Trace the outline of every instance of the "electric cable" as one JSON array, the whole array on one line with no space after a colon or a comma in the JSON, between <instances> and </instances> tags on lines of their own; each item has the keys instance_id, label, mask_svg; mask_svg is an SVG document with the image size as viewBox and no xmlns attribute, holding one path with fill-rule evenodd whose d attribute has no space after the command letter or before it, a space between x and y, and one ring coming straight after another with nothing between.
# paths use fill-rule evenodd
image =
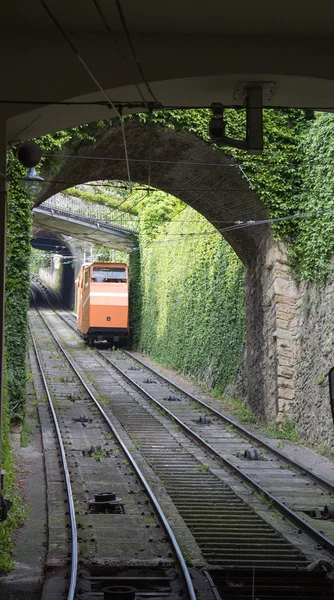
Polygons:
<instances>
[{"instance_id":1,"label":"electric cable","mask_svg":"<svg viewBox=\"0 0 334 600\"><path fill-rule=\"evenodd\" d=\"M121 47L117 39L99 4L98 0L92 0L93 3L107 31L111 37L119 54L120 57L124 64L128 69L132 80L138 92L141 97L146 109L150 110L146 100L134 76L130 70L128 63L125 57Z\"/></svg>"},{"instance_id":2,"label":"electric cable","mask_svg":"<svg viewBox=\"0 0 334 600\"><path fill-rule=\"evenodd\" d=\"M86 101L64 100L18 99L4 99L0 100L0 105L21 105L48 106L52 105L75 106L108 106L110 101L96 100ZM212 110L212 105L170 104L163 104L158 101L152 102L148 102L150 109L154 111L169 110ZM254 106L253 109L258 110L288 110L293 109L295 110L321 112L319 113L334 111L334 106L314 107L309 107L274 105L263 105L261 106ZM125 108L146 108L143 102L131 100L112 100L116 105ZM246 111L245 104L224 104L224 109L233 109L239 111Z\"/></svg>"},{"instance_id":3,"label":"electric cable","mask_svg":"<svg viewBox=\"0 0 334 600\"><path fill-rule=\"evenodd\" d=\"M127 146L124 125L122 116L115 104L112 100L107 92L101 85L92 72L69 37L64 30L49 8L44 0L40 0L40 2L58 30L64 38L69 46L92 80L93 81L109 103L110 107L115 111L120 120L124 148L127 174L129 183L131 182Z\"/></svg>"},{"instance_id":4,"label":"electric cable","mask_svg":"<svg viewBox=\"0 0 334 600\"><path fill-rule=\"evenodd\" d=\"M334 161L329 161L325 166L321 161L291 162L279 164L271 161L266 162L263 160L254 162L253 164L238 163L234 162L229 163L196 161L186 161L154 159L150 162L160 164L170 164L184 166L190 166L232 168L244 169L251 168L251 169L272 166L278 169L285 169L288 167L295 167L304 168L308 165L324 167L329 165L333 165ZM104 157L85 155L69 155L63 154L43 153L42 156L47 157L63 158L77 160L75 159L83 160L120 162L126 159L119 157ZM147 158L133 158L129 159L129 163L149 163L151 158ZM246 177L248 176L244 173L242 174Z\"/></svg>"},{"instance_id":5,"label":"electric cable","mask_svg":"<svg viewBox=\"0 0 334 600\"><path fill-rule=\"evenodd\" d=\"M141 75L144 83L151 96L156 103L161 105L157 99L145 77L143 70L137 56L134 46L125 18L120 1L121 0L116 0L116 6L119 14L123 29L129 44L133 57L139 72Z\"/></svg>"},{"instance_id":6,"label":"electric cable","mask_svg":"<svg viewBox=\"0 0 334 600\"><path fill-rule=\"evenodd\" d=\"M234 225L220 229L216 229L216 231L199 232L181 233L174 232L161 234L166 237L170 236L174 236L175 240L181 238L188 237L212 235L220 234L250 227L292 220L314 218L318 218L326 214L334 214L334 207L320 211L312 211L308 213L298 213L281 217L275 217L267 219L257 220L252 220L236 222ZM165 240L161 240L162 244Z\"/></svg>"}]
</instances>

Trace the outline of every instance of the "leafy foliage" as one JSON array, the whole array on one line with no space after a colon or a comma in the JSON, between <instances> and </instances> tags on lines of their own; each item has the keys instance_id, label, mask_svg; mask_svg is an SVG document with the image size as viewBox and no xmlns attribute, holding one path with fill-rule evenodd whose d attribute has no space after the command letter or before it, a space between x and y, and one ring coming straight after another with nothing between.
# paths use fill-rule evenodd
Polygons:
<instances>
[{"instance_id":1,"label":"leafy foliage","mask_svg":"<svg viewBox=\"0 0 334 600\"><path fill-rule=\"evenodd\" d=\"M270 110L266 108L263 112L264 136L264 152L260 155L250 155L243 151L225 146L214 145L214 149L218 152L222 151L236 160L243 167L244 175L258 193L268 208L270 217L284 216L295 213L299 205L299 195L301 188L301 172L300 167L303 157L300 143L312 122L313 112L293 109ZM206 109L190 110L156 111L151 118L155 122L178 130L186 130L209 142L209 122L212 115L210 110ZM245 110L237 110L228 109L224 117L227 123L226 134L237 139L244 139L246 130L246 117ZM296 221L274 224L275 231L282 236L287 236L296 230ZM146 124L149 119L148 114L138 115L139 122Z\"/></svg>"},{"instance_id":2,"label":"leafy foliage","mask_svg":"<svg viewBox=\"0 0 334 600\"><path fill-rule=\"evenodd\" d=\"M23 522L25 515L22 498L16 491L16 474L13 455L10 447L9 434L10 421L11 417L8 404L8 395L6 386L5 385L4 394L3 421L2 433L3 467L6 473L4 493L5 497L10 498L13 502L7 518L5 522L1 523L0 530L0 572L6 572L13 568L14 536L15 529Z\"/></svg>"},{"instance_id":3,"label":"leafy foliage","mask_svg":"<svg viewBox=\"0 0 334 600\"><path fill-rule=\"evenodd\" d=\"M143 210L145 217L141 241L141 272L138 257L130 260L131 276L138 286L132 286L132 316L136 321L136 329L138 329L138 311L141 310L140 329L137 335L139 347L163 364L194 376L208 386L224 388L236 375L242 359L244 335L243 280L244 276L243 267L233 251L212 226L204 218L188 206L178 218L158 228L157 214L163 224L166 216L174 212L181 203L165 194L165 207L161 191L157 210L152 197ZM152 228L149 236L149 223Z\"/></svg>"},{"instance_id":4,"label":"leafy foliage","mask_svg":"<svg viewBox=\"0 0 334 600\"><path fill-rule=\"evenodd\" d=\"M30 245L32 212L32 199L22 191L17 181L25 172L15 157L12 151L9 150L7 171L10 179L8 187L7 250L6 285L5 333L7 391L9 404L12 414L22 417L24 413L26 374L25 358L27 341L27 319L29 276Z\"/></svg>"},{"instance_id":5,"label":"leafy foliage","mask_svg":"<svg viewBox=\"0 0 334 600\"><path fill-rule=\"evenodd\" d=\"M315 120L301 144L301 149L303 160L301 172L303 180L302 192L300 197L301 211L305 213L313 214L314 217L300 220L296 236L290 248L290 259L297 279L315 279L320 283L324 281L331 272L331 259L334 253L334 174L333 170L334 154L334 116L330 114L319 114Z\"/></svg>"}]
</instances>

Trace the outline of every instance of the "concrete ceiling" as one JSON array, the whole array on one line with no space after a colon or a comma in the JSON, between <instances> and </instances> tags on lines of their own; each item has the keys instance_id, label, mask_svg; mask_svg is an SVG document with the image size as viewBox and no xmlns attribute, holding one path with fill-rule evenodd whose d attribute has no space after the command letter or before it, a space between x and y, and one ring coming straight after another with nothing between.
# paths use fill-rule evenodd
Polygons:
<instances>
[{"instance_id":1,"label":"concrete ceiling","mask_svg":"<svg viewBox=\"0 0 334 600\"><path fill-rule=\"evenodd\" d=\"M276 85L264 88L264 103L268 106L290 106L334 109L334 36L333 32L334 4L331 0L319 0L316 5L298 0L281 0L277 3L260 0L240 0L236 4L215 0L200 2L170 0L167 4L151 0L120 0L124 16L139 63L155 97L165 106L207 106L216 101L229 105L238 105L242 100L236 90L241 82L269 82ZM81 123L114 116L110 108L93 105L79 106L44 106L44 101L99 101L105 99L39 1L5 0L1 8L0 46L2 81L0 99L15 103L1 104L1 112L8 120L8 141L22 140ZM46 0L48 6L94 75L114 101L141 102L140 94L133 82L137 81L146 100L150 102L153 98L144 83L124 31L116 2L97 0L116 39L107 32L92 0ZM22 102L34 101L30 106Z\"/></svg>"}]
</instances>

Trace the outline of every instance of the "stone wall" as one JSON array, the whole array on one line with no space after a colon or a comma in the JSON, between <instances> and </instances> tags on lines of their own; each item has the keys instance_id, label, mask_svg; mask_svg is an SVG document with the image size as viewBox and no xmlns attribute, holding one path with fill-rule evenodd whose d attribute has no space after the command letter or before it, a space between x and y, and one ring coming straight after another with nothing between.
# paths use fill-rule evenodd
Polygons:
<instances>
[{"instance_id":1,"label":"stone wall","mask_svg":"<svg viewBox=\"0 0 334 600\"><path fill-rule=\"evenodd\" d=\"M256 260L246 271L246 316L247 338L247 374L249 393L248 397L250 405L258 420L267 422L280 424L295 398L295 380L296 350L295 345L298 290L292 279L290 274L284 245L275 241L270 233L264 238L259 250Z\"/></svg>"},{"instance_id":2,"label":"stone wall","mask_svg":"<svg viewBox=\"0 0 334 600\"><path fill-rule=\"evenodd\" d=\"M315 284L302 284L298 287L291 276L284 244L275 242L269 234L263 241L256 259L247 269L246 284L247 361L248 400L257 420L279 425L288 417L295 422L298 433L309 443L328 453L334 451L333 421L328 386L328 370L334 366L334 282L329 281L325 286L320 287Z\"/></svg>"},{"instance_id":3,"label":"stone wall","mask_svg":"<svg viewBox=\"0 0 334 600\"><path fill-rule=\"evenodd\" d=\"M328 370L334 366L334 281L329 281L323 288L313 284L304 284L300 286L300 296L298 303L296 343L296 381L295 400L291 409L291 413L301 436L324 452L334 452L333 424L328 385Z\"/></svg>"}]
</instances>

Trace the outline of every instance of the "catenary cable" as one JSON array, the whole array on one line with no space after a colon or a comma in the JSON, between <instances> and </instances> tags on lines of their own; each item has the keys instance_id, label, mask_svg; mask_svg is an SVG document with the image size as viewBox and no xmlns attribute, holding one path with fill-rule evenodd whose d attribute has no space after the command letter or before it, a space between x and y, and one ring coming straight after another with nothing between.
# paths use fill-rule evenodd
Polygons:
<instances>
[{"instance_id":1,"label":"catenary cable","mask_svg":"<svg viewBox=\"0 0 334 600\"><path fill-rule=\"evenodd\" d=\"M115 111L120 120L124 149L127 173L129 184L131 181L128 154L125 133L124 125L122 116L117 107L113 101L110 97L107 91L103 88L90 69L71 40L62 27L49 8L44 0L39 1L56 27L61 34L64 38L71 49L90 77L104 96L109 103L110 107Z\"/></svg>"}]
</instances>

